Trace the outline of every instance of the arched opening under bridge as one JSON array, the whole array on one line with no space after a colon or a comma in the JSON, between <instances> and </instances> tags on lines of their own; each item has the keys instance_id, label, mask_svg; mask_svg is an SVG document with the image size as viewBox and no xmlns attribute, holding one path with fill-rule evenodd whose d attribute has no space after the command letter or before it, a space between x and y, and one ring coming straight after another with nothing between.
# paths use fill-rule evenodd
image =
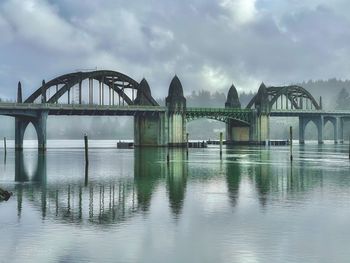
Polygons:
<instances>
[{"instance_id":1,"label":"arched opening under bridge","mask_svg":"<svg viewBox=\"0 0 350 263\"><path fill-rule=\"evenodd\" d=\"M189 133L189 140L209 140L207 139L215 140L219 140L219 136L220 132L224 132L224 139L225 137L226 127L226 123L218 120L202 117L204 118L199 118L191 120L187 120L187 133Z\"/></svg>"},{"instance_id":2,"label":"arched opening under bridge","mask_svg":"<svg viewBox=\"0 0 350 263\"><path fill-rule=\"evenodd\" d=\"M318 138L318 129L317 125L313 120L309 120L305 126L305 142L309 141L316 142L317 142Z\"/></svg>"}]
</instances>

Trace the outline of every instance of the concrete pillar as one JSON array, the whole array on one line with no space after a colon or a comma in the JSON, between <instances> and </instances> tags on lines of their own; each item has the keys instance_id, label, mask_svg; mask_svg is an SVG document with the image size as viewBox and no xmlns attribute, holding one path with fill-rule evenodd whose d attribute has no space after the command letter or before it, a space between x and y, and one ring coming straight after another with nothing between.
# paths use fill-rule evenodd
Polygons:
<instances>
[{"instance_id":1,"label":"concrete pillar","mask_svg":"<svg viewBox=\"0 0 350 263\"><path fill-rule=\"evenodd\" d=\"M79 83L79 103L81 106L82 102L82 80L80 80Z\"/></svg>"},{"instance_id":2,"label":"concrete pillar","mask_svg":"<svg viewBox=\"0 0 350 263\"><path fill-rule=\"evenodd\" d=\"M45 84L45 80L42 80L42 86L41 90L42 94L41 99L41 103L45 103L47 102L46 93Z\"/></svg>"},{"instance_id":3,"label":"concrete pillar","mask_svg":"<svg viewBox=\"0 0 350 263\"><path fill-rule=\"evenodd\" d=\"M254 129L255 127L255 132L253 132L255 135L255 142L259 143L260 144L264 143L269 140L269 121L270 107L270 103L267 92L267 89L264 83L262 83L259 88L257 95L256 94L257 98L255 102L256 115L255 124L253 124Z\"/></svg>"},{"instance_id":4,"label":"concrete pillar","mask_svg":"<svg viewBox=\"0 0 350 263\"><path fill-rule=\"evenodd\" d=\"M29 121L27 118L23 117L15 117L15 149L18 150L23 150L23 141L25 130L29 123Z\"/></svg>"},{"instance_id":5,"label":"concrete pillar","mask_svg":"<svg viewBox=\"0 0 350 263\"><path fill-rule=\"evenodd\" d=\"M319 144L323 144L323 135L324 121L324 117L322 116L320 116L317 121L318 137L318 142Z\"/></svg>"},{"instance_id":6,"label":"concrete pillar","mask_svg":"<svg viewBox=\"0 0 350 263\"><path fill-rule=\"evenodd\" d=\"M299 144L305 144L305 119L303 117L299 117Z\"/></svg>"},{"instance_id":7,"label":"concrete pillar","mask_svg":"<svg viewBox=\"0 0 350 263\"><path fill-rule=\"evenodd\" d=\"M249 142L251 137L250 133L251 131L251 127L249 126L243 126L242 124L229 120L227 124L226 125L226 139L227 143L231 143L235 144L238 143Z\"/></svg>"},{"instance_id":8,"label":"concrete pillar","mask_svg":"<svg viewBox=\"0 0 350 263\"><path fill-rule=\"evenodd\" d=\"M256 122L257 117L257 113L254 109L251 116L251 120L249 128L249 141L252 142L257 141L257 120Z\"/></svg>"},{"instance_id":9,"label":"concrete pillar","mask_svg":"<svg viewBox=\"0 0 350 263\"><path fill-rule=\"evenodd\" d=\"M338 119L338 137L339 143L344 143L344 119L340 117Z\"/></svg>"},{"instance_id":10,"label":"concrete pillar","mask_svg":"<svg viewBox=\"0 0 350 263\"><path fill-rule=\"evenodd\" d=\"M334 121L333 126L334 124L334 143L337 144L338 142L338 130L339 122L339 118L335 118Z\"/></svg>"},{"instance_id":11,"label":"concrete pillar","mask_svg":"<svg viewBox=\"0 0 350 263\"><path fill-rule=\"evenodd\" d=\"M139 113L134 116L134 143L135 147L154 146L167 146L168 143L167 130L168 125L167 114L163 112L164 113ZM144 106L151 105L149 99L151 95L150 87L144 78L140 83L138 88L136 100L133 102L137 105L142 105Z\"/></svg>"},{"instance_id":12,"label":"concrete pillar","mask_svg":"<svg viewBox=\"0 0 350 263\"><path fill-rule=\"evenodd\" d=\"M166 134L165 127L164 123L166 123L166 114L162 113L157 114L153 114L149 113L150 114L138 114L134 116L134 143L135 147L154 146L167 146L167 139L164 135Z\"/></svg>"},{"instance_id":13,"label":"concrete pillar","mask_svg":"<svg viewBox=\"0 0 350 263\"><path fill-rule=\"evenodd\" d=\"M264 114L259 116L258 116L259 134L259 142L262 143L267 141L271 138L269 138L270 133L269 124L269 116Z\"/></svg>"},{"instance_id":14,"label":"concrete pillar","mask_svg":"<svg viewBox=\"0 0 350 263\"><path fill-rule=\"evenodd\" d=\"M229 145L231 143L235 143L248 142L250 139L250 127L234 120L230 119L229 119L226 124L226 141ZM234 85L232 84L229 90L225 104L225 108L229 108L240 109L241 107L241 102L240 104L238 93Z\"/></svg>"},{"instance_id":15,"label":"concrete pillar","mask_svg":"<svg viewBox=\"0 0 350 263\"><path fill-rule=\"evenodd\" d=\"M46 150L47 136L46 132L47 120L48 112L42 112L38 117L32 120L32 122L36 130L37 134L38 144L38 148L40 151L44 151Z\"/></svg>"},{"instance_id":16,"label":"concrete pillar","mask_svg":"<svg viewBox=\"0 0 350 263\"><path fill-rule=\"evenodd\" d=\"M176 75L172 80L169 87L168 95L166 98L166 105L168 109L167 111L168 131L168 145L172 147L186 147L186 104L186 100L183 94L183 90L182 85L178 77Z\"/></svg>"},{"instance_id":17,"label":"concrete pillar","mask_svg":"<svg viewBox=\"0 0 350 263\"><path fill-rule=\"evenodd\" d=\"M22 103L22 88L20 80L18 83L17 96L17 103Z\"/></svg>"}]
</instances>

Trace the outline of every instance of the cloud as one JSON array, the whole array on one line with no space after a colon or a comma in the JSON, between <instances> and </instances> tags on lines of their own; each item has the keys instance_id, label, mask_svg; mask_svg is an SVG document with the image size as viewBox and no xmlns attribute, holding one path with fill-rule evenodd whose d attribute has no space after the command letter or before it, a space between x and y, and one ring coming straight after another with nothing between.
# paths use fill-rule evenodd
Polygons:
<instances>
[{"instance_id":1,"label":"cloud","mask_svg":"<svg viewBox=\"0 0 350 263\"><path fill-rule=\"evenodd\" d=\"M48 79L79 69L99 68L120 71L138 80L145 76L150 83L154 97L162 97L166 95L171 78L176 73L183 83L185 93L190 93L193 89L226 90L232 82L242 91L256 90L261 80L270 85L295 83L305 80L331 77L350 78L349 61L350 22L343 10L350 4L342 0L301 2L297 1L235 0L222 0L218 2L208 0L150 1L146 3L141 1L119 1L106 0L101 4L93 1L13 0L5 0L0 3L0 28L2 36L0 43L1 66L0 93L8 97L15 98L15 88L18 80L22 80L25 96L37 88L43 78Z\"/></svg>"},{"instance_id":2,"label":"cloud","mask_svg":"<svg viewBox=\"0 0 350 263\"><path fill-rule=\"evenodd\" d=\"M228 11L229 17L230 18L234 20L236 26L239 25L247 23L253 20L257 14L257 11L255 7L256 0L222 0L220 4L220 6L224 9Z\"/></svg>"},{"instance_id":3,"label":"cloud","mask_svg":"<svg viewBox=\"0 0 350 263\"><path fill-rule=\"evenodd\" d=\"M29 0L25 1L14 0L5 2L2 7L2 11L11 26L17 37L16 41L23 41L39 48L44 48L50 50L50 52L68 52L70 51L79 52L86 51L84 52L92 51L91 47L94 42L86 33L74 27L60 17L54 7L41 0Z\"/></svg>"}]
</instances>

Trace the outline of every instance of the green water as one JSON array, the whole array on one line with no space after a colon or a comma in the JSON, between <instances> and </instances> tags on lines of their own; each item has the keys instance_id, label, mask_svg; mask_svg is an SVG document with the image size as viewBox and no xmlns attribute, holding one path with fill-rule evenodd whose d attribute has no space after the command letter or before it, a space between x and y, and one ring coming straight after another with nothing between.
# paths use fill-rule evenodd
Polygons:
<instances>
[{"instance_id":1,"label":"green water","mask_svg":"<svg viewBox=\"0 0 350 263\"><path fill-rule=\"evenodd\" d=\"M169 150L170 162L166 162L167 149L120 150L108 148L89 149L89 167L85 167L83 149L49 149L45 155L38 154L34 149L25 150L22 154L9 149L5 158L3 150L0 154L0 187L15 193L9 201L0 203L0 262L350 262L350 226L350 162L348 158L348 145L317 145L295 146L293 165L289 162L289 147L236 147L224 150L221 160L218 147L203 149L190 149L188 155L183 150ZM62 147L70 142L59 142Z\"/></svg>"}]
</instances>

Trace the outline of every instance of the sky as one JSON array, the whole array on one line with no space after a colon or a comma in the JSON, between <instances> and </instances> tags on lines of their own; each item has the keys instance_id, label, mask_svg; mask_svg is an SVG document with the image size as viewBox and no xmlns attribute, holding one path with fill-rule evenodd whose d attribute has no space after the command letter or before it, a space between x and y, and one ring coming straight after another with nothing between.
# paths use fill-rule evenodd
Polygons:
<instances>
[{"instance_id":1,"label":"sky","mask_svg":"<svg viewBox=\"0 0 350 263\"><path fill-rule=\"evenodd\" d=\"M335 78L350 79L350 18L347 13L350 7L350 2L346 0L216 0L160 0L138 1L106 0L102 1L64 0L0 0L0 98L16 98L17 82L21 80L24 97L28 96L40 86L42 79L49 80L60 75L83 70L104 69L119 71L138 81L145 77L148 81L154 97L166 97L171 78L176 74L182 82L185 94L190 94L192 90L226 91L233 82L239 91L256 91L262 81L268 85L284 85L310 80Z\"/></svg>"}]
</instances>

